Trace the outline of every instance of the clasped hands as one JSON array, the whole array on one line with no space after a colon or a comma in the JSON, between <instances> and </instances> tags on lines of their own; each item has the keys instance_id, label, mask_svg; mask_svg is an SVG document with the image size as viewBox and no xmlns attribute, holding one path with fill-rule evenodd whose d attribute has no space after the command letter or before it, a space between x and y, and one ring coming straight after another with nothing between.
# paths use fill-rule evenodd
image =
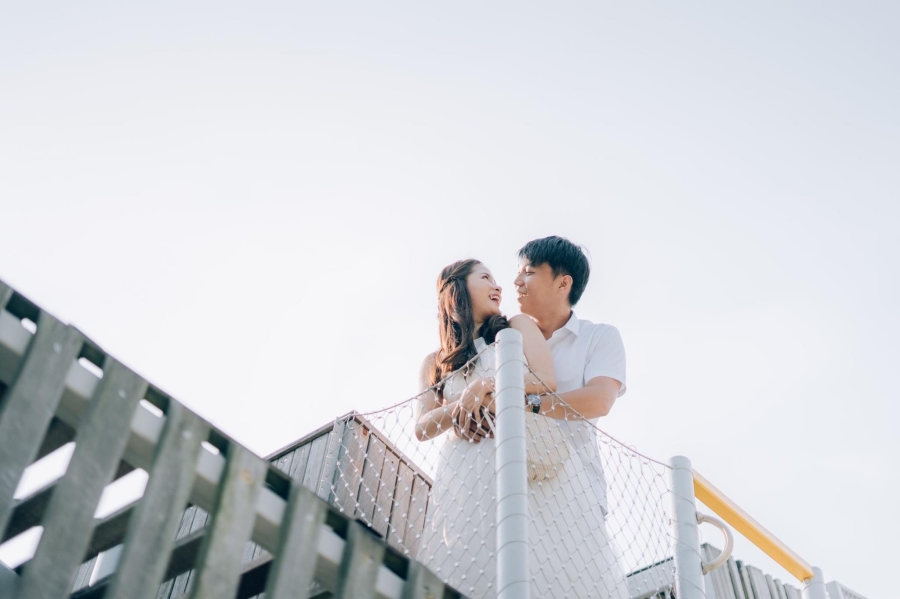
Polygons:
<instances>
[{"instance_id":1,"label":"clasped hands","mask_svg":"<svg viewBox=\"0 0 900 599\"><path fill-rule=\"evenodd\" d=\"M475 443L484 438L488 438L494 436L492 431L494 381L493 377L484 377L475 380L467 386L451 411L454 431L460 438L467 439Z\"/></svg>"}]
</instances>

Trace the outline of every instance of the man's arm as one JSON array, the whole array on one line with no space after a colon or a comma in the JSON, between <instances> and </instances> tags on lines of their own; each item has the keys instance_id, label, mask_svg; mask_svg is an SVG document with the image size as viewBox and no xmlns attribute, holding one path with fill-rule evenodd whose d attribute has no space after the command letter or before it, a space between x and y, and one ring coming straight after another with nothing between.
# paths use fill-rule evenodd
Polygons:
<instances>
[{"instance_id":1,"label":"man's arm","mask_svg":"<svg viewBox=\"0 0 900 599\"><path fill-rule=\"evenodd\" d=\"M542 403L541 414L552 418L561 419L572 418L572 409L585 418L590 419L607 415L612 408L622 385L618 380L604 376L599 376L589 380L585 386L576 390L558 394L561 399L569 406L568 408L551 395L542 396Z\"/></svg>"}]
</instances>

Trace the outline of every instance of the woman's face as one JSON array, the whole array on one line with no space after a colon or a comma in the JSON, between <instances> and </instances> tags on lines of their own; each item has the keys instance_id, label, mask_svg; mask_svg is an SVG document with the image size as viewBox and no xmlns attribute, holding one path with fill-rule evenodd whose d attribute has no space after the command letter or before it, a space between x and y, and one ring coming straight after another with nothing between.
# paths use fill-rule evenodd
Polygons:
<instances>
[{"instance_id":1,"label":"woman's face","mask_svg":"<svg viewBox=\"0 0 900 599\"><path fill-rule=\"evenodd\" d=\"M482 264L477 264L467 277L466 284L470 298L474 320L481 323L491 316L500 314L501 288L495 281L489 269Z\"/></svg>"}]
</instances>

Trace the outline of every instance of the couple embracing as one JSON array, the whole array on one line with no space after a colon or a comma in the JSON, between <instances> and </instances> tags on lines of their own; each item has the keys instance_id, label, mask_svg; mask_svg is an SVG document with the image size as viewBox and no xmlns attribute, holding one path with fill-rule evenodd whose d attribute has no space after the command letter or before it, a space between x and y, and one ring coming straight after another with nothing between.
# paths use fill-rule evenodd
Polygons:
<instances>
[{"instance_id":1,"label":"couple embracing","mask_svg":"<svg viewBox=\"0 0 900 599\"><path fill-rule=\"evenodd\" d=\"M488 268L476 260L463 260L443 268L437 283L440 349L424 359L420 375L421 395L416 417L416 437L421 441L438 439L440 451L418 558L447 582L471 598L496 597L494 440L492 436L494 355L488 347L501 329L512 327L521 332L527 365L525 385L528 405L545 426L555 427L555 440L566 445L549 475L531 478L529 485L531 597L586 597L628 599L627 587L604 522L607 511L606 484L592 423L609 413L616 399L625 392L625 350L617 328L578 319L573 310L588 282L590 267L583 249L564 238L553 236L529 242L518 251L519 269L514 284L522 314L507 320L500 311L501 290Z\"/></svg>"}]
</instances>

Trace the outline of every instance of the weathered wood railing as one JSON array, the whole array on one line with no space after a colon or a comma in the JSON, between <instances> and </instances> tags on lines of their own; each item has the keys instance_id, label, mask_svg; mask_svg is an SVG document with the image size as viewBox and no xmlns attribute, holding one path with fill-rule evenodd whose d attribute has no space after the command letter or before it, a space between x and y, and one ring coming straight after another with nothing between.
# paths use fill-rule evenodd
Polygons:
<instances>
[{"instance_id":1,"label":"weathered wood railing","mask_svg":"<svg viewBox=\"0 0 900 599\"><path fill-rule=\"evenodd\" d=\"M35 553L12 572L0 565L0 589L9 599L174 597L182 593L197 598L249 597L264 592L268 599L304 596L309 588L321 597L460 597L422 566L397 550L406 529L390 516L379 521L354 499L334 494L329 476L338 460L356 459L337 444L328 444L329 433L273 456L274 464L256 456L109 355L73 327L65 325L0 280L0 545L39 526L43 529ZM63 477L20 498L15 497L23 475L35 462L74 441L74 452ZM135 469L143 469L149 476L142 498L101 519L94 518L104 488ZM427 497L428 480L417 474L398 452L387 451L385 461L398 471L390 504L413 502L417 492ZM115 569L72 593L77 576L99 553L118 547ZM364 426L362 419L348 418L343 426ZM401 539L396 544L381 540L370 528L387 538ZM339 512L344 501L352 518Z\"/></svg>"}]
</instances>

